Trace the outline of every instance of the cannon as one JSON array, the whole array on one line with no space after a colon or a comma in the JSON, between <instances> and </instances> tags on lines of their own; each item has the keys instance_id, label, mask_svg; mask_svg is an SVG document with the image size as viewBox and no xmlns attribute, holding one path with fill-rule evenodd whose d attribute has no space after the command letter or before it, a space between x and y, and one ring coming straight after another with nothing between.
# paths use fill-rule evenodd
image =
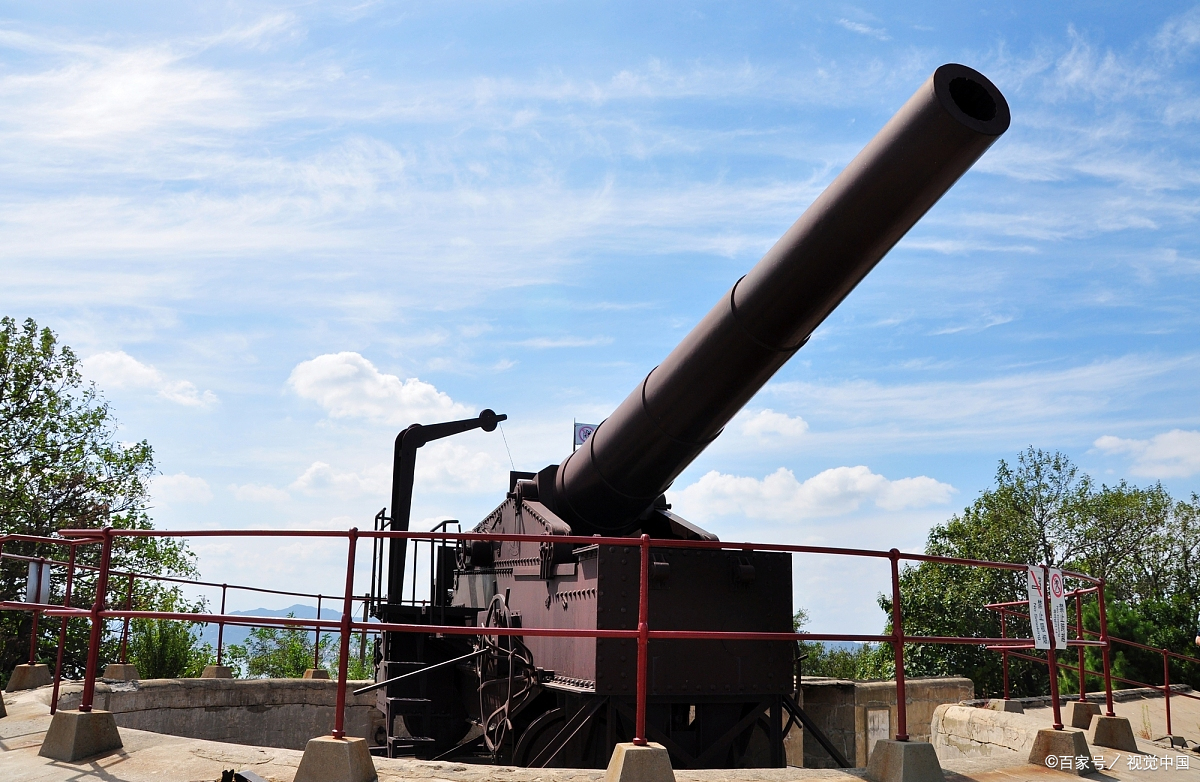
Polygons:
<instances>
[{"instance_id":1,"label":"cannon","mask_svg":"<svg viewBox=\"0 0 1200 782\"><path fill-rule=\"evenodd\" d=\"M714 535L672 513L664 492L895 244L1009 127L1006 99L986 77L962 64L941 65L751 270L740 278L668 356L648 374L578 450L537 472L512 472L505 500L472 531L541 535L542 543L474 541L456 546L431 544L429 600L405 599L406 543L395 539L375 547L372 612L384 622L480 627L480 635L384 632L376 650L378 704L387 717L386 753L439 759L469 754L513 765L604 767L616 743L632 737L637 653L634 639L487 635L488 627L637 629L640 564L636 548L555 542L564 536L649 536L653 540L718 540ZM652 640L648 648L647 738L667 746L676 769L784 765L783 735L795 719L808 723L795 701L795 645L789 641ZM792 563L788 554L719 548L652 547L649 617L654 630L792 631ZM396 439L391 513L377 516L376 529L408 530L415 457L425 442L475 428L493 429L506 417L487 410L475 419L406 428Z\"/></svg>"}]
</instances>

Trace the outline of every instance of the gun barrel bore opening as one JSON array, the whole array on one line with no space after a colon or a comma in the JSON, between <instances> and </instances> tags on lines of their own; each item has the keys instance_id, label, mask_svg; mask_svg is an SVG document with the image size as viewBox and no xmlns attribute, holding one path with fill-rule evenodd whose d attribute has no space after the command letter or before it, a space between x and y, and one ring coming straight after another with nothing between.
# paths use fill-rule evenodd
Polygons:
<instances>
[{"instance_id":1,"label":"gun barrel bore opening","mask_svg":"<svg viewBox=\"0 0 1200 782\"><path fill-rule=\"evenodd\" d=\"M949 89L952 100L965 114L979 121L986 122L992 120L996 115L997 109L995 101L983 85L972 79L965 77L957 77L950 80Z\"/></svg>"}]
</instances>

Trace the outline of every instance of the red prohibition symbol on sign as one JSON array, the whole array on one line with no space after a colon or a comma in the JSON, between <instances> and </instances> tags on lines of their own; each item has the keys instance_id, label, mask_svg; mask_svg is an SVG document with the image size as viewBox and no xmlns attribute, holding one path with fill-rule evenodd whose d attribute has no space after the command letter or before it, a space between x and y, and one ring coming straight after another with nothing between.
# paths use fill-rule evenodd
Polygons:
<instances>
[{"instance_id":1,"label":"red prohibition symbol on sign","mask_svg":"<svg viewBox=\"0 0 1200 782\"><path fill-rule=\"evenodd\" d=\"M1055 572L1051 579L1051 586L1053 597L1063 597L1063 587L1061 574Z\"/></svg>"}]
</instances>

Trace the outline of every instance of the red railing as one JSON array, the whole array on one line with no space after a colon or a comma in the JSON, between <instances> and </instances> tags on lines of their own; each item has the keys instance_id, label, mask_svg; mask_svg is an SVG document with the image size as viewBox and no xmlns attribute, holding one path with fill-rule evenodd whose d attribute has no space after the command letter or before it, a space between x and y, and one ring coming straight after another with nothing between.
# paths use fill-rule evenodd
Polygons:
<instances>
[{"instance_id":1,"label":"red railing","mask_svg":"<svg viewBox=\"0 0 1200 782\"><path fill-rule=\"evenodd\" d=\"M1200 659L1140 643L1108 635L1105 612L1105 604L1101 596L1099 603L1100 625L1099 632L1085 628L1083 622L1082 602L1085 595L1094 593L1102 594L1103 582L1096 586L1067 593L1063 598L1074 598L1076 609L1076 623L1067 629L1075 632L1077 640L1089 635L1106 639L1109 645L1104 647L1104 672L1087 670L1083 647L1079 647L1078 661L1074 668L1079 684L1078 701L1086 701L1086 676L1105 677L1107 698L1107 716L1114 716L1111 685L1112 681L1144 688L1161 690L1163 694L1167 736L1173 735L1171 704L1171 696L1184 697L1200 700L1200 694L1174 691L1171 686L1169 665L1171 658L1200 665ZM1163 662L1163 685L1157 685L1112 675L1109 666L1109 649L1112 644L1123 645L1159 654ZM1054 649L1046 659L1013 651L1014 648L1031 648L1024 646L988 647L1002 654L1004 699L1009 700L1008 657L1050 665L1053 688L1054 683ZM1007 616L1029 621L1029 615L1014 608L1027 605L1027 601L1011 601L986 605L985 607L998 612L1001 619L1001 632L1005 634ZM1062 666L1071 671L1073 666Z\"/></svg>"},{"instance_id":2,"label":"red railing","mask_svg":"<svg viewBox=\"0 0 1200 782\"><path fill-rule=\"evenodd\" d=\"M218 625L216 653L216 665L223 664L224 630L226 624L253 627L261 626L253 614L237 615L242 621L210 621L208 617L224 615L229 590L291 597L315 599L317 604L317 618L321 616L323 599L342 601L343 596L274 589L109 569L110 577L126 578L125 611L132 611L135 580L171 583L200 589L209 588L221 590L219 615L203 612L189 613L197 623ZM68 586L72 580L74 572L79 570L99 572L98 566L58 560L43 556L30 556L2 552L4 540L25 540L33 542L64 544L69 542L61 538L33 538L29 536L1 536L0 541L0 560L32 562L61 568L68 573ZM0 602L0 610L28 610L35 616L30 635L30 664L33 664L38 627L36 619L42 610L26 601ZM118 661L123 664L127 662L127 645L130 627L130 617L123 620ZM318 626L314 640L314 668L320 668L320 630ZM370 594L353 597L354 602L369 605L372 601ZM77 540L71 542L72 546L92 541ZM69 590L64 597L64 606L69 603ZM39 568L38 589L42 588ZM367 631L372 634L378 631Z\"/></svg>"},{"instance_id":3,"label":"red railing","mask_svg":"<svg viewBox=\"0 0 1200 782\"><path fill-rule=\"evenodd\" d=\"M645 719L649 641L661 639L882 642L891 644L894 650L897 698L897 740L908 741L904 664L904 644L956 644L1019 648L1028 645L1028 639L1006 638L909 636L903 631L899 562L906 561L1025 571L1027 565L877 550L797 545L710 541L695 541L589 536L554 536L554 543L638 547L640 558L640 579L637 629L514 628L355 622L352 617L355 557L358 543L361 538L436 541L546 542L544 535L376 531L195 530L189 531L103 529L99 530L63 530L57 539L40 539L74 547L99 543L101 551L96 597L90 610L61 606L32 606L20 603L2 604L0 609L35 610L67 620L73 617L89 617L92 628L80 711L91 711L99 659L100 636L105 620L143 618L244 625L337 629L340 634L337 692L333 736L343 738L350 634L385 631L462 635L580 637L636 639L638 650L634 744L647 744ZM876 635L823 634L784 632L653 630L649 622L649 573L651 548L742 550L861 557L889 560L892 591L892 633ZM346 539L348 544L343 611L341 620L229 615L202 614L105 608L113 540L118 537L233 538L301 538ZM1108 678L1108 649L1101 582L1080 573L1065 574L1097 586L1100 602L1101 640L1072 639L1069 646L1098 646L1104 650L1106 687L1111 714L1111 684ZM1062 728L1058 713L1056 677L1052 676L1056 727Z\"/></svg>"}]
</instances>

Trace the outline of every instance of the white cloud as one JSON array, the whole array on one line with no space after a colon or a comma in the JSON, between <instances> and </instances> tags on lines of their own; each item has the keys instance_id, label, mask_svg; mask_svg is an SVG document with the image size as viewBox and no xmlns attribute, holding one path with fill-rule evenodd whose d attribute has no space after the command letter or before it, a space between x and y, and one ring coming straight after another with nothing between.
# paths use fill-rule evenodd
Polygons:
<instances>
[{"instance_id":1,"label":"white cloud","mask_svg":"<svg viewBox=\"0 0 1200 782\"><path fill-rule=\"evenodd\" d=\"M1113 454L1127 453L1134 457L1131 472L1136 475L1156 478L1189 477L1200 472L1200 431L1173 430L1156 435L1148 440L1124 439L1109 435L1098 438L1093 446L1104 453Z\"/></svg>"},{"instance_id":2,"label":"white cloud","mask_svg":"<svg viewBox=\"0 0 1200 782\"><path fill-rule=\"evenodd\" d=\"M313 463L290 485L291 489L312 495L331 495L344 499L348 499L373 495L382 497L386 496L390 488L390 471L387 464L379 464L360 473L338 471L327 463L318 461Z\"/></svg>"},{"instance_id":3,"label":"white cloud","mask_svg":"<svg viewBox=\"0 0 1200 782\"><path fill-rule=\"evenodd\" d=\"M761 439L767 439L773 436L784 437L798 437L807 432L809 427L806 421L799 416L793 417L783 413L776 412L768 408L748 416L742 424L741 429L744 434L757 437Z\"/></svg>"},{"instance_id":4,"label":"white cloud","mask_svg":"<svg viewBox=\"0 0 1200 782\"><path fill-rule=\"evenodd\" d=\"M217 397L209 390L200 392L194 384L185 380L169 380L156 368L138 361L123 351L114 351L95 354L83 360L83 373L103 389L145 389L154 391L160 397L182 405L203 407L216 403Z\"/></svg>"},{"instance_id":5,"label":"white cloud","mask_svg":"<svg viewBox=\"0 0 1200 782\"><path fill-rule=\"evenodd\" d=\"M490 453L474 450L457 443L443 441L431 443L418 451L414 483L421 492L432 492L438 494L469 494L491 492L500 497L506 485L507 474L506 466ZM391 462L382 462L357 471L338 469L325 462L318 461L311 464L288 488L312 496L333 496L344 499L374 496L386 504L389 497L392 474ZM288 497L286 493L270 487L248 486L237 487L238 499L264 500Z\"/></svg>"},{"instance_id":6,"label":"white cloud","mask_svg":"<svg viewBox=\"0 0 1200 782\"><path fill-rule=\"evenodd\" d=\"M441 493L472 493L494 491L499 498L506 487L507 467L490 453L472 450L462 445L451 442L437 442L422 448L416 464L416 484Z\"/></svg>"},{"instance_id":7,"label":"white cloud","mask_svg":"<svg viewBox=\"0 0 1200 782\"><path fill-rule=\"evenodd\" d=\"M686 517L700 522L714 517L736 515L765 520L800 522L810 519L841 515L853 512L869 501L882 510L893 511L946 503L956 491L952 486L924 476L891 480L872 472L865 466L843 467L826 470L802 482L798 481L790 470L782 467L762 479L724 474L712 470L693 484L671 495L677 511Z\"/></svg>"},{"instance_id":8,"label":"white cloud","mask_svg":"<svg viewBox=\"0 0 1200 782\"><path fill-rule=\"evenodd\" d=\"M579 337L563 337L561 338L533 338L517 343L522 346L538 349L586 347L611 344L613 339L606 337L583 338Z\"/></svg>"},{"instance_id":9,"label":"white cloud","mask_svg":"<svg viewBox=\"0 0 1200 782\"><path fill-rule=\"evenodd\" d=\"M843 18L837 20L837 24L850 31L863 35L869 36L881 41L887 41L892 39L885 29L872 27L862 23Z\"/></svg>"},{"instance_id":10,"label":"white cloud","mask_svg":"<svg viewBox=\"0 0 1200 782\"><path fill-rule=\"evenodd\" d=\"M333 418L359 417L391 424L405 425L417 422L429 423L463 417L471 414L467 407L454 401L431 384L412 378L401 380L398 376L382 373L367 359L354 351L319 356L296 366L288 379L288 384L302 398L315 401Z\"/></svg>"},{"instance_id":11,"label":"white cloud","mask_svg":"<svg viewBox=\"0 0 1200 782\"><path fill-rule=\"evenodd\" d=\"M1187 384L1197 362L1197 356L1159 357L1132 355L1068 368L1015 372L977 379L885 384L872 380L820 383L789 381L768 384L765 391L793 409L803 409L810 420L822 420L820 431L808 435L814 439L836 437L842 442L869 441L877 446L892 440L908 448L923 440L943 449L955 440L975 443L982 437L998 437L1013 443L1082 434L1094 436L1097 418L1132 411L1152 388L1157 393Z\"/></svg>"},{"instance_id":12,"label":"white cloud","mask_svg":"<svg viewBox=\"0 0 1200 782\"><path fill-rule=\"evenodd\" d=\"M194 504L206 504L214 497L208 483L204 479L188 475L182 471L173 475L162 475L153 479L151 489L151 494L154 499L169 505Z\"/></svg>"},{"instance_id":13,"label":"white cloud","mask_svg":"<svg viewBox=\"0 0 1200 782\"><path fill-rule=\"evenodd\" d=\"M238 501L249 502L284 502L290 500L290 495L285 491L272 486L255 484L230 485L229 489Z\"/></svg>"}]
</instances>

